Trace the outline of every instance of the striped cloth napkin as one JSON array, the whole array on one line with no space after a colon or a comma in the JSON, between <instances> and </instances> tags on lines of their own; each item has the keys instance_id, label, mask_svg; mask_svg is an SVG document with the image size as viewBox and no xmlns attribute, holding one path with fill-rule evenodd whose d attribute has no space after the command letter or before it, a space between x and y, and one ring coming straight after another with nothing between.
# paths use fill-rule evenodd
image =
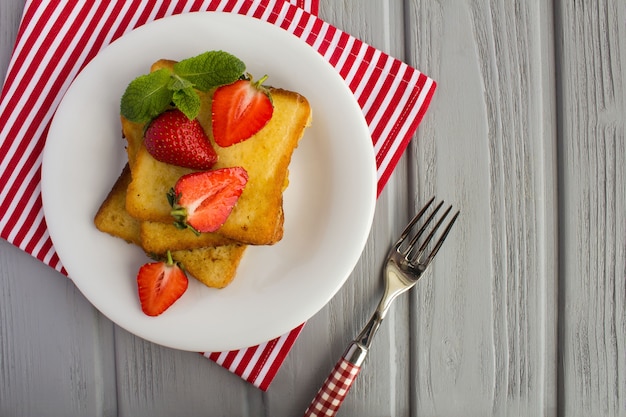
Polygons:
<instances>
[{"instance_id":1,"label":"striped cloth napkin","mask_svg":"<svg viewBox=\"0 0 626 417\"><path fill-rule=\"evenodd\" d=\"M62 273L66 273L50 239L43 214L40 185L42 152L51 119L66 90L80 70L104 47L127 32L148 22L174 14L196 11L220 11L244 14L270 22L298 36L321 54L338 71L356 97L369 127L376 156L379 195L427 110L436 85L433 80L420 72L319 19L317 15L319 0L162 0L158 1L126 0L86 1L28 0L25 7L13 54L0 95L0 237ZM267 390L303 327L304 323L285 335L257 346L230 352L208 352L202 354L263 390Z\"/></svg>"}]
</instances>

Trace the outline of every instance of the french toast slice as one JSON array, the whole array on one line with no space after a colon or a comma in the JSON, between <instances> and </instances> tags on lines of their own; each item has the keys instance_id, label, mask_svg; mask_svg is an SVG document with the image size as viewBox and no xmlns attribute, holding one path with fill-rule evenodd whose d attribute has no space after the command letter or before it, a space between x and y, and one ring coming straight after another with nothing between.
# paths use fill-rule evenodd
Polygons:
<instances>
[{"instance_id":1,"label":"french toast slice","mask_svg":"<svg viewBox=\"0 0 626 417\"><path fill-rule=\"evenodd\" d=\"M247 246L237 243L232 243L219 246L190 249L172 250L171 255L174 260L181 263L188 274L192 276L209 287L216 288L224 288L234 279L239 264ZM94 223L99 230L141 247L148 255L159 255L165 253L167 249L160 252L146 250L141 239L141 222L129 215L125 208L127 187L131 180L131 173L128 163L120 175L106 198L101 205L94 219Z\"/></svg>"},{"instance_id":2,"label":"french toast slice","mask_svg":"<svg viewBox=\"0 0 626 417\"><path fill-rule=\"evenodd\" d=\"M94 223L97 229L101 231L122 239L129 243L134 244L141 247L141 223L127 213L125 209L126 195L126 191L131 179L130 167L127 163L106 198L101 204L94 218Z\"/></svg>"},{"instance_id":3,"label":"french toast slice","mask_svg":"<svg viewBox=\"0 0 626 417\"><path fill-rule=\"evenodd\" d=\"M139 123L131 121L122 116L120 116L122 131L122 135L127 143L126 148L129 164L132 169L133 165L140 147L143 141L143 138L145 123Z\"/></svg>"},{"instance_id":4,"label":"french toast slice","mask_svg":"<svg viewBox=\"0 0 626 417\"><path fill-rule=\"evenodd\" d=\"M288 181L288 168L293 152L311 121L311 108L306 98L295 92L269 87L274 109L273 117L264 128L248 140L223 148L214 143L211 132L211 92L206 93L200 92L201 106L198 118L219 157L214 169L236 166L241 166L248 172L249 180L235 207L224 224L216 233L232 240L247 244L262 245L274 244L282 238L284 218L282 203L283 192ZM124 135L129 143L128 152L135 156L131 164L132 181L129 185L126 200L126 208L129 214L139 220L164 223L171 222L170 208L166 195L180 177L193 170L174 166L157 161L148 152L142 143L144 126L123 121ZM175 61L161 60L152 65L151 71L173 65Z\"/></svg>"},{"instance_id":5,"label":"french toast slice","mask_svg":"<svg viewBox=\"0 0 626 417\"><path fill-rule=\"evenodd\" d=\"M231 244L221 246L202 248L187 250L179 250L171 252L173 259L182 264L186 272L200 281L208 287L221 289L229 285L235 277L240 262L243 256L247 246L242 244Z\"/></svg>"},{"instance_id":6,"label":"french toast slice","mask_svg":"<svg viewBox=\"0 0 626 417\"><path fill-rule=\"evenodd\" d=\"M143 248L148 253L164 253L168 250L184 250L227 245L233 243L238 243L215 233L202 233L198 236L190 229L180 229L174 226L173 222L165 223L146 221L140 222L140 236Z\"/></svg>"},{"instance_id":7,"label":"french toast slice","mask_svg":"<svg viewBox=\"0 0 626 417\"><path fill-rule=\"evenodd\" d=\"M174 226L172 222L166 223L147 221L140 221L140 230L141 244L146 252L151 253L164 253L168 250L180 250L219 246L226 245L237 242L227 238L217 233L201 233L197 235L190 229L179 229ZM278 241L282 239L283 228L278 226L273 240ZM281 218L276 224L282 226L284 220ZM279 216L284 216L283 211L281 209Z\"/></svg>"}]
</instances>

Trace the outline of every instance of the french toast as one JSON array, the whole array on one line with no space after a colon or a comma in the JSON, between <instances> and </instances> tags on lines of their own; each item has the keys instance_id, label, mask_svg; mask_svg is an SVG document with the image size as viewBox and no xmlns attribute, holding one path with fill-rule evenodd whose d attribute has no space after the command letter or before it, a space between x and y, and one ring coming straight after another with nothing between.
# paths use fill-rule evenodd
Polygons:
<instances>
[{"instance_id":1,"label":"french toast","mask_svg":"<svg viewBox=\"0 0 626 417\"><path fill-rule=\"evenodd\" d=\"M222 288L228 285L235 277L236 271L247 246L237 243L231 243L224 245L191 249L170 250L172 257L175 261L180 262L188 273L209 287L216 288ZM127 164L99 209L95 217L94 222L98 230L119 238L143 248L150 255L163 255L168 250L158 251L147 251L144 247L141 237L141 222L129 215L125 208L127 187L131 180L130 168ZM174 230L174 226L168 225Z\"/></svg>"},{"instance_id":2,"label":"french toast","mask_svg":"<svg viewBox=\"0 0 626 417\"><path fill-rule=\"evenodd\" d=\"M125 209L126 195L126 191L131 179L130 167L127 163L106 198L101 204L94 218L94 223L97 229L101 231L109 234L141 247L141 222L128 214Z\"/></svg>"},{"instance_id":3,"label":"french toast","mask_svg":"<svg viewBox=\"0 0 626 417\"><path fill-rule=\"evenodd\" d=\"M215 144L211 134L211 92L200 92L201 106L198 118L218 155L218 160L213 169L235 166L241 166L248 172L249 180L235 207L226 221L216 233L231 240L247 244L260 245L274 244L282 238L284 217L282 210L283 192L288 182L288 168L293 152L311 121L311 108L306 98L295 92L269 87L274 107L274 112L268 124L251 138L240 143L224 148ZM170 206L165 195L179 178L193 170L163 163L153 158L142 143L142 137L145 126L123 120L124 135L128 142L128 151L131 162L132 180L128 187L126 199L126 209L131 216L141 221L171 223ZM174 61L162 60L154 64L150 70L173 66Z\"/></svg>"},{"instance_id":4,"label":"french toast","mask_svg":"<svg viewBox=\"0 0 626 417\"><path fill-rule=\"evenodd\" d=\"M232 282L236 275L237 269L245 251L248 246L241 244L231 244L220 246L194 249L173 251L172 254L173 259L181 263L186 271L208 287L222 289Z\"/></svg>"},{"instance_id":5,"label":"french toast","mask_svg":"<svg viewBox=\"0 0 626 417\"><path fill-rule=\"evenodd\" d=\"M190 229L179 229L171 223L165 223L146 221L140 222L140 235L142 246L147 253L164 253L168 250L180 250L220 246L230 244L235 242L216 233L202 233L197 235Z\"/></svg>"},{"instance_id":6,"label":"french toast","mask_svg":"<svg viewBox=\"0 0 626 417\"><path fill-rule=\"evenodd\" d=\"M307 99L298 93L276 88L269 87L274 113L268 123L251 138L227 147L218 146L212 136L212 97L214 90L198 93L200 100L200 111L197 118L218 156L218 161L210 170L233 167L244 167L248 177L247 184L227 220L216 232L195 234L193 230L182 230L175 227L167 194L181 177L195 170L157 161L147 150L143 139L148 123L133 122L121 116L122 133L127 142L128 163L95 216L94 223L99 230L138 246L149 256L163 256L168 250L174 260L181 263L188 273L209 287L223 288L233 280L247 245L270 245L282 240L284 230L283 193L288 184L288 168L293 153L311 120L311 109ZM160 60L151 65L151 72L164 68L172 69L176 61Z\"/></svg>"},{"instance_id":7,"label":"french toast","mask_svg":"<svg viewBox=\"0 0 626 417\"><path fill-rule=\"evenodd\" d=\"M141 243L145 251L149 253L164 253L168 250L173 250L192 249L206 247L226 245L237 242L216 233L201 233L197 235L190 229L179 229L171 223L166 223L147 221L140 221L140 233ZM273 240L278 241L282 239L283 228L277 226L282 226L284 220L281 218L277 223L276 233ZM284 216L282 209L278 216Z\"/></svg>"}]
</instances>

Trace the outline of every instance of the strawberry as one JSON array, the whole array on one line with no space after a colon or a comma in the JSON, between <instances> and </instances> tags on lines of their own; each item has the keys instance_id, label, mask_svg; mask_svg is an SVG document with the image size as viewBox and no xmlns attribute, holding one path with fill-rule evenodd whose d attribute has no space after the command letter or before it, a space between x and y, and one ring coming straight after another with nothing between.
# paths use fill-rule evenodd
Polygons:
<instances>
[{"instance_id":1,"label":"strawberry","mask_svg":"<svg viewBox=\"0 0 626 417\"><path fill-rule=\"evenodd\" d=\"M219 87L215 92L212 101L212 129L214 140L219 146L226 147L238 143L251 137L265 126L271 118L273 113L273 105L269 90L260 84L268 77L266 76L255 82L250 79L243 79L230 84Z\"/></svg>"},{"instance_id":2,"label":"strawberry","mask_svg":"<svg viewBox=\"0 0 626 417\"><path fill-rule=\"evenodd\" d=\"M168 200L172 208L171 213L175 220L175 225L180 228L189 228L197 234L204 232L214 232L222 226L230 214L248 181L247 171L241 167L230 167L209 171L196 172L182 176L168 194Z\"/></svg>"},{"instance_id":3,"label":"strawberry","mask_svg":"<svg viewBox=\"0 0 626 417\"><path fill-rule=\"evenodd\" d=\"M197 119L191 120L177 108L163 112L152 121L146 130L144 142L147 150L155 159L169 164L201 170L208 170L214 165L218 158L206 134Z\"/></svg>"},{"instance_id":4,"label":"strawberry","mask_svg":"<svg viewBox=\"0 0 626 417\"><path fill-rule=\"evenodd\" d=\"M185 293L188 286L188 279L183 269L176 263L172 259L170 252L167 251L167 261L161 261L144 264L140 269L137 276L138 292L142 310L147 316L158 316L166 310Z\"/></svg>"}]
</instances>

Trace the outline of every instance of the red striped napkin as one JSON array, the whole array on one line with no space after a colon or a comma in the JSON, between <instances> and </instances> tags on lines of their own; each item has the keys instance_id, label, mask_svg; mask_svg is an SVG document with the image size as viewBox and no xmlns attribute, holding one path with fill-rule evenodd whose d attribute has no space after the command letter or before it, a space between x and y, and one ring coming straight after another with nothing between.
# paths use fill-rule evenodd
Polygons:
<instances>
[{"instance_id":1,"label":"red striped napkin","mask_svg":"<svg viewBox=\"0 0 626 417\"><path fill-rule=\"evenodd\" d=\"M0 97L0 237L61 272L66 273L48 235L42 207L40 184L41 158L48 128L56 108L75 76L102 48L129 31L150 21L174 14L196 11L223 11L244 14L268 21L300 37L329 61L336 69L353 92L369 126L376 155L379 195L426 111L436 87L435 81L416 70L317 18L318 0L207 0L133 1L121 0L67 2L58 0L29 0L26 4L14 51ZM302 329L304 324L285 335L257 346L230 352L202 353L207 357L263 390L267 389Z\"/></svg>"}]
</instances>

